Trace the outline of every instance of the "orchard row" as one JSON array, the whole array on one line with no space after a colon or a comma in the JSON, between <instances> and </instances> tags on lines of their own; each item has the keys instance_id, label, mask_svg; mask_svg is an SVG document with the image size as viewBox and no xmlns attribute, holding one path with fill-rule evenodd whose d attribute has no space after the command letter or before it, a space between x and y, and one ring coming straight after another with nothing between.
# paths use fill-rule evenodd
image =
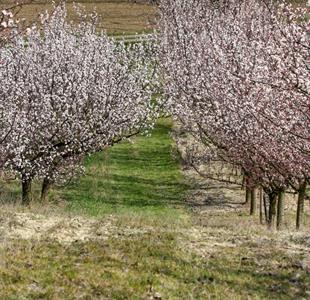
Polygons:
<instances>
[{"instance_id":1,"label":"orchard row","mask_svg":"<svg viewBox=\"0 0 310 300\"><path fill-rule=\"evenodd\" d=\"M57 7L52 15L41 16L41 23L24 31L18 25L9 11L2 11L2 39L6 41L0 49L0 135L1 169L19 173L23 186L23 202L28 204L31 181L35 178L43 179L43 199L51 183L65 180L79 172L83 156L99 151L116 143L127 137L151 128L159 114L164 110L172 114L195 139L197 146L191 149L189 159L194 167L214 161L220 161L239 170L248 191L261 188L269 198L269 225L273 226L278 208L278 214L283 212L283 193L288 190L298 193L297 228L301 226L303 210L310 170L310 39L310 28L306 10L295 8L284 2L264 0L161 0L158 5L160 14L157 31L151 40L128 44L96 32L96 14L86 16L80 9L76 10L81 21L77 26L66 21L66 10L64 6Z\"/></svg>"}]
</instances>

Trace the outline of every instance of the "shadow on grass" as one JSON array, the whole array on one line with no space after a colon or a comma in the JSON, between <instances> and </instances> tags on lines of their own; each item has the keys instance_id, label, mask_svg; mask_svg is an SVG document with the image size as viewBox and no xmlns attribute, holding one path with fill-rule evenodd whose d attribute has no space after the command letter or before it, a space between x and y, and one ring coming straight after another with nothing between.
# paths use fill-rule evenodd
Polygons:
<instances>
[{"instance_id":1,"label":"shadow on grass","mask_svg":"<svg viewBox=\"0 0 310 300\"><path fill-rule=\"evenodd\" d=\"M187 199L187 203L193 208L198 209L204 209L208 208L222 209L239 208L244 205L243 194L244 193L239 186L226 186L220 185L218 186L212 186L198 187L198 189L192 193L192 198Z\"/></svg>"}]
</instances>

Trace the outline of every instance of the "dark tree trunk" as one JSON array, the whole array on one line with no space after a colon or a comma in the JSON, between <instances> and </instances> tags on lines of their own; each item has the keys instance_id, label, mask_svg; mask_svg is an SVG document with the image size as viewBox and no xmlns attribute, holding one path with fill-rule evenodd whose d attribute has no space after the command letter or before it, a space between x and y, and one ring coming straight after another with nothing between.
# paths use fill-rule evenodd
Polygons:
<instances>
[{"instance_id":1,"label":"dark tree trunk","mask_svg":"<svg viewBox=\"0 0 310 300\"><path fill-rule=\"evenodd\" d=\"M45 178L44 178L42 183L41 198L41 202L45 202L47 200L48 194L51 188L52 184L52 183L49 179Z\"/></svg>"},{"instance_id":2,"label":"dark tree trunk","mask_svg":"<svg viewBox=\"0 0 310 300\"><path fill-rule=\"evenodd\" d=\"M267 208L267 198L266 200L267 196L266 194L263 190L263 194L262 192L263 196L264 207L265 219L266 223L269 223L268 206Z\"/></svg>"},{"instance_id":3,"label":"dark tree trunk","mask_svg":"<svg viewBox=\"0 0 310 300\"><path fill-rule=\"evenodd\" d=\"M245 200L244 204L248 204L250 202L251 196L251 191L249 187L246 187L246 191Z\"/></svg>"},{"instance_id":4,"label":"dark tree trunk","mask_svg":"<svg viewBox=\"0 0 310 300\"><path fill-rule=\"evenodd\" d=\"M26 176L22 176L22 205L29 205L31 201L31 189L32 179L26 178L24 177Z\"/></svg>"},{"instance_id":5,"label":"dark tree trunk","mask_svg":"<svg viewBox=\"0 0 310 300\"><path fill-rule=\"evenodd\" d=\"M278 194L277 214L277 228L278 230L282 228L283 222L284 209L285 199L285 192L284 190L280 190Z\"/></svg>"},{"instance_id":6,"label":"dark tree trunk","mask_svg":"<svg viewBox=\"0 0 310 300\"><path fill-rule=\"evenodd\" d=\"M251 195L250 199L251 197L250 208L250 215L255 215L256 211L256 205L257 207L256 200L256 190L254 187L251 191Z\"/></svg>"},{"instance_id":7,"label":"dark tree trunk","mask_svg":"<svg viewBox=\"0 0 310 300\"><path fill-rule=\"evenodd\" d=\"M260 224L261 224L265 223L263 222L264 206L264 193L262 188L260 188L260 209L259 213L260 219Z\"/></svg>"},{"instance_id":8,"label":"dark tree trunk","mask_svg":"<svg viewBox=\"0 0 310 300\"><path fill-rule=\"evenodd\" d=\"M270 204L269 211L269 217L268 224L270 229L274 228L276 217L277 199L277 193L273 192L272 192L270 193L269 194L269 200Z\"/></svg>"},{"instance_id":9,"label":"dark tree trunk","mask_svg":"<svg viewBox=\"0 0 310 300\"><path fill-rule=\"evenodd\" d=\"M302 225L303 221L304 205L305 198L306 192L306 183L302 183L300 187L298 193L297 211L296 218L296 229L299 230Z\"/></svg>"}]
</instances>

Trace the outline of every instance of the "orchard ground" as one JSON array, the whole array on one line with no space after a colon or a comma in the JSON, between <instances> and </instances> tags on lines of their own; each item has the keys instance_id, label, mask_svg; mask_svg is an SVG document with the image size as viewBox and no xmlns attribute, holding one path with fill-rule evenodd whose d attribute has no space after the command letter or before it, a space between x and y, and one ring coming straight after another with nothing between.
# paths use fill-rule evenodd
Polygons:
<instances>
[{"instance_id":1,"label":"orchard ground","mask_svg":"<svg viewBox=\"0 0 310 300\"><path fill-rule=\"evenodd\" d=\"M172 122L168 119L160 121L150 137L138 136L133 143L125 142L111 149L88 158L86 162L86 174L77 181L52 193L49 204L33 204L31 208L26 209L14 204L18 196L18 185L14 181L9 184L2 183L2 198L6 200L1 209L0 218L0 299L6 299L306 299L310 298L310 219L308 202L304 231L298 232L293 231L293 212L286 212L285 228L279 232L268 231L264 225L259 225L258 216L248 217L248 208L239 203L243 200L242 191L218 184L198 180L185 166L181 167L171 133ZM11 198L11 204L6 203Z\"/></svg>"}]
</instances>

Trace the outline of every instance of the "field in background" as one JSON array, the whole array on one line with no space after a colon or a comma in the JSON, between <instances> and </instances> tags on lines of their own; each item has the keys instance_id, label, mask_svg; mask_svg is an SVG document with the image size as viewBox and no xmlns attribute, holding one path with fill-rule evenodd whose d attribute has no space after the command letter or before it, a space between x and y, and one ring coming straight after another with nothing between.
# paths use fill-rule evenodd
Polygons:
<instances>
[{"instance_id":1,"label":"field in background","mask_svg":"<svg viewBox=\"0 0 310 300\"><path fill-rule=\"evenodd\" d=\"M73 1L69 0L68 3L69 17L74 20L74 16L72 13L72 2L83 4L87 12L91 12L95 9L100 16L99 29L104 29L111 35L120 35L125 34L125 35L137 33L150 32L154 29L157 14L155 5L149 5L149 1L145 0L81 0ZM20 18L25 18L32 21L32 20L36 19L39 14L47 10L51 10L52 5L50 0L35 0L30 4L24 6L20 13ZM307 4L307 0L290 0L291 3L304 6ZM0 9L7 7L7 5L13 2L13 0L2 0L0 3Z\"/></svg>"},{"instance_id":2,"label":"field in background","mask_svg":"<svg viewBox=\"0 0 310 300\"><path fill-rule=\"evenodd\" d=\"M156 13L155 7L144 3L131 3L128 1L76 1L77 3L81 3L85 8L87 12L92 12L95 8L100 17L100 24L99 29L105 29L110 35L129 34L145 32L149 32L153 30ZM33 4L25 5L20 12L19 17L29 20L34 20L41 13L52 8L51 1L35 1ZM69 13L69 18L74 19L72 12L72 2L67 5ZM6 7L5 3L10 3L6 1L0 1L0 9Z\"/></svg>"}]
</instances>

